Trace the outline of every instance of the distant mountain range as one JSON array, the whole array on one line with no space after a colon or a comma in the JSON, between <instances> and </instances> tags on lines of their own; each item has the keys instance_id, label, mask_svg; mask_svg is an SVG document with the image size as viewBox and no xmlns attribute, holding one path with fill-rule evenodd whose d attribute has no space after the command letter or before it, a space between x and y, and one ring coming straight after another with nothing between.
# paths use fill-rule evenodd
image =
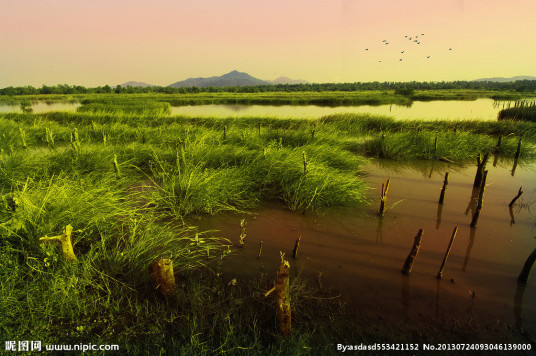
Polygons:
<instances>
[{"instance_id":1,"label":"distant mountain range","mask_svg":"<svg viewBox=\"0 0 536 356\"><path fill-rule=\"evenodd\" d=\"M530 76L513 76L515 77L508 78L502 77L498 77L484 78L473 80L474 81L484 81L503 82L512 82L520 80L536 80L536 77Z\"/></svg>"},{"instance_id":2,"label":"distant mountain range","mask_svg":"<svg viewBox=\"0 0 536 356\"><path fill-rule=\"evenodd\" d=\"M153 87L157 85L152 85L144 82L130 81L122 84L121 83L121 87L126 87L130 86L135 87Z\"/></svg>"},{"instance_id":3,"label":"distant mountain range","mask_svg":"<svg viewBox=\"0 0 536 356\"><path fill-rule=\"evenodd\" d=\"M217 87L240 86L254 86L274 84L293 84L310 83L305 80L297 80L282 76L272 81L267 80L263 80L253 77L246 73L235 70L221 76L215 76L207 78L200 77L198 78L191 78L173 83L169 87L179 88L182 87ZM142 82L130 81L120 85L124 87L130 86L135 87L149 87L154 85Z\"/></svg>"}]
</instances>

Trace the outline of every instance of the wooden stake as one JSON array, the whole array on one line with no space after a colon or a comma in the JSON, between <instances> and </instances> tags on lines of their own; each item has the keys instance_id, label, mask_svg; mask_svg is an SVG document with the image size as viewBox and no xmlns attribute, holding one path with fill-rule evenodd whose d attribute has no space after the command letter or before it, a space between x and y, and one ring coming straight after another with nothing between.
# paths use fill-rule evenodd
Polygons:
<instances>
[{"instance_id":1,"label":"wooden stake","mask_svg":"<svg viewBox=\"0 0 536 356\"><path fill-rule=\"evenodd\" d=\"M68 262L76 261L77 259L72 246L71 237L72 232L73 228L71 225L67 225L64 229L62 235L55 236L51 237L45 236L39 239L41 243L60 243L62 247L63 256Z\"/></svg>"},{"instance_id":2,"label":"wooden stake","mask_svg":"<svg viewBox=\"0 0 536 356\"><path fill-rule=\"evenodd\" d=\"M241 233L239 239L239 244L238 242L239 247L243 247L245 243L246 233L246 228L247 222L244 220L246 219L241 219L240 223L241 229Z\"/></svg>"},{"instance_id":3,"label":"wooden stake","mask_svg":"<svg viewBox=\"0 0 536 356\"><path fill-rule=\"evenodd\" d=\"M284 260L284 253L281 253L281 263L277 274L277 278L274 287L265 293L265 297L269 296L272 292L276 292L278 306L276 313L277 327L282 336L286 336L290 334L291 330L291 311L289 287L289 272L290 266L288 261Z\"/></svg>"},{"instance_id":4,"label":"wooden stake","mask_svg":"<svg viewBox=\"0 0 536 356\"><path fill-rule=\"evenodd\" d=\"M388 179L385 185L382 182L382 187L380 201L379 216L384 216L385 206L386 199L390 181L390 179Z\"/></svg>"},{"instance_id":5,"label":"wooden stake","mask_svg":"<svg viewBox=\"0 0 536 356\"><path fill-rule=\"evenodd\" d=\"M175 280L172 260L163 258L160 258L151 264L153 278L155 279L157 286L156 288L159 289L162 294L167 297L173 295L175 291Z\"/></svg>"},{"instance_id":6,"label":"wooden stake","mask_svg":"<svg viewBox=\"0 0 536 356\"><path fill-rule=\"evenodd\" d=\"M447 172L446 171L445 175L442 189L441 190L439 201L439 204L443 204L446 190L448 183L448 177L449 173Z\"/></svg>"},{"instance_id":7,"label":"wooden stake","mask_svg":"<svg viewBox=\"0 0 536 356\"><path fill-rule=\"evenodd\" d=\"M423 229L419 229L418 233L415 238L413 246L408 256L402 269L402 273L408 275L410 274L415 260L419 250L422 239L423 233Z\"/></svg>"},{"instance_id":8,"label":"wooden stake","mask_svg":"<svg viewBox=\"0 0 536 356\"><path fill-rule=\"evenodd\" d=\"M484 171L484 174L482 179L482 183L480 189L477 205L475 212L474 212L472 220L470 226L472 227L476 227L481 209L482 209L484 191L485 189L486 182L488 171Z\"/></svg>"},{"instance_id":9,"label":"wooden stake","mask_svg":"<svg viewBox=\"0 0 536 356\"><path fill-rule=\"evenodd\" d=\"M260 241L259 250L257 258L260 259L261 257L262 251L263 241Z\"/></svg>"},{"instance_id":10,"label":"wooden stake","mask_svg":"<svg viewBox=\"0 0 536 356\"><path fill-rule=\"evenodd\" d=\"M482 178L488 158L489 158L489 154L490 153L486 152L483 157L482 160L480 153L477 157L477 169L473 186L476 187L480 187L482 182Z\"/></svg>"},{"instance_id":11,"label":"wooden stake","mask_svg":"<svg viewBox=\"0 0 536 356\"><path fill-rule=\"evenodd\" d=\"M456 226L453 231L450 241L448 246L443 260L438 273L437 276L438 280L442 278L443 270L450 252L453 242L457 233L458 227Z\"/></svg>"},{"instance_id":12,"label":"wooden stake","mask_svg":"<svg viewBox=\"0 0 536 356\"><path fill-rule=\"evenodd\" d=\"M536 260L536 249L534 249L534 250L529 257L528 257L518 278L519 283L527 283L531 270Z\"/></svg>"},{"instance_id":13,"label":"wooden stake","mask_svg":"<svg viewBox=\"0 0 536 356\"><path fill-rule=\"evenodd\" d=\"M518 198L522 195L523 191L522 190L522 185L519 189L518 193L517 194L512 200L509 204L509 207L512 207Z\"/></svg>"},{"instance_id":14,"label":"wooden stake","mask_svg":"<svg viewBox=\"0 0 536 356\"><path fill-rule=\"evenodd\" d=\"M300 243L302 236L298 236L300 237L296 240L292 255L293 258L295 259L297 256L298 249L300 245Z\"/></svg>"}]
</instances>

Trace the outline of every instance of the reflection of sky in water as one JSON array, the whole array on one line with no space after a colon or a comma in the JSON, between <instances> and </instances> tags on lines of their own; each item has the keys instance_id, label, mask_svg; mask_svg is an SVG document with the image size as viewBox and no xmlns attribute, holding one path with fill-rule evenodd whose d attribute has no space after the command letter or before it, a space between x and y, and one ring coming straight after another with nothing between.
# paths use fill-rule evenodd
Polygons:
<instances>
[{"instance_id":1,"label":"reflection of sky in water","mask_svg":"<svg viewBox=\"0 0 536 356\"><path fill-rule=\"evenodd\" d=\"M410 106L389 105L371 106L367 105L359 106L346 106L326 107L310 105L303 105L299 106L287 105L278 106L268 105L205 105L172 107L171 115L181 115L189 117L268 117L291 118L317 118L328 115L346 113L367 113L375 115L391 116L396 119L408 119L431 120L439 119L462 120L496 120L502 105L495 107L493 99L480 99L472 101L445 101L415 102ZM77 103L67 103L57 102L53 103L39 102L32 105L33 112L38 113L54 111L74 111L81 105ZM16 105L0 105L0 113L20 112L20 107Z\"/></svg>"},{"instance_id":2,"label":"reflection of sky in water","mask_svg":"<svg viewBox=\"0 0 536 356\"><path fill-rule=\"evenodd\" d=\"M74 111L82 104L78 103L74 103L56 102L51 103L43 102L38 102L36 103L32 103L32 108L34 113L39 113L57 111ZM19 105L10 105L0 104L0 113L16 113L21 112Z\"/></svg>"},{"instance_id":3,"label":"reflection of sky in water","mask_svg":"<svg viewBox=\"0 0 536 356\"><path fill-rule=\"evenodd\" d=\"M494 107L492 99L479 99L472 101L444 101L414 102L411 107L394 105L367 106L369 105L357 106L322 107L313 105L293 106L289 105L277 106L253 105L215 105L181 106L172 108L172 115L182 115L190 117L270 117L293 118L317 118L327 115L343 113L367 113L378 115L392 116L396 119L420 119L424 120L445 119L455 120L459 119L496 120L498 113L502 107Z\"/></svg>"}]
</instances>

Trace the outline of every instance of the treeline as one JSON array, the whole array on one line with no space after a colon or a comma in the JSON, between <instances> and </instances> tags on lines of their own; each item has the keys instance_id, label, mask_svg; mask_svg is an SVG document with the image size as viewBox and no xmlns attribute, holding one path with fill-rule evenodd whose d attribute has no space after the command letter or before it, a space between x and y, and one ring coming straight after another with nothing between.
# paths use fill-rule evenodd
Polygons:
<instances>
[{"instance_id":1,"label":"treeline","mask_svg":"<svg viewBox=\"0 0 536 356\"><path fill-rule=\"evenodd\" d=\"M434 82L366 82L344 83L321 83L264 85L258 86L224 87L186 87L176 88L167 86L137 87L128 86L124 87L117 85L114 89L108 85L91 88L75 85L71 86L66 84L51 86L44 85L38 89L32 86L16 87L8 87L0 89L0 95L10 96L19 95L60 94L100 94L123 93L127 94L148 93L187 94L204 92L211 93L221 92L240 93L273 92L295 92L310 91L314 92L335 91L343 91L402 90L434 90L457 89L484 90L527 92L536 92L536 80L522 80L513 82L472 81Z\"/></svg>"}]
</instances>

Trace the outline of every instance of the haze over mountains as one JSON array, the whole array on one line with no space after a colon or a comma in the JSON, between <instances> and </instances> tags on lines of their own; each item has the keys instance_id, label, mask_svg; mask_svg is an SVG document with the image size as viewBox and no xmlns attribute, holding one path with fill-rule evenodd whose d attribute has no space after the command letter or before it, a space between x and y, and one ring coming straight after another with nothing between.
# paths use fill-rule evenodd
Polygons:
<instances>
[{"instance_id":1,"label":"haze over mountains","mask_svg":"<svg viewBox=\"0 0 536 356\"><path fill-rule=\"evenodd\" d=\"M512 82L520 80L536 80L536 77L532 76L513 76L515 77L508 78L502 77L498 77L484 78L473 80L476 81L484 81L503 82Z\"/></svg>"},{"instance_id":2,"label":"haze over mountains","mask_svg":"<svg viewBox=\"0 0 536 356\"><path fill-rule=\"evenodd\" d=\"M181 87L221 87L244 86L254 86L276 84L306 84L310 82L300 79L292 79L286 76L282 76L274 80L262 80L254 77L244 72L240 72L235 70L221 76L190 78L168 85L168 87L180 88ZM500 77L483 78L472 80L475 81L511 82L521 80L536 80L536 77L532 76L515 76L510 78ZM143 82L130 81L120 85L123 87L131 86L134 87L145 87L158 86Z\"/></svg>"},{"instance_id":3,"label":"haze over mountains","mask_svg":"<svg viewBox=\"0 0 536 356\"><path fill-rule=\"evenodd\" d=\"M254 77L246 73L235 70L221 76L191 78L168 85L170 87L178 88L183 87L218 87L241 86L253 86L275 84L294 84L309 83L308 81L299 79L293 79L283 76L280 77L272 81L268 80L262 80ZM131 81L121 84L122 87L133 86L142 87L157 86L142 82Z\"/></svg>"}]
</instances>

